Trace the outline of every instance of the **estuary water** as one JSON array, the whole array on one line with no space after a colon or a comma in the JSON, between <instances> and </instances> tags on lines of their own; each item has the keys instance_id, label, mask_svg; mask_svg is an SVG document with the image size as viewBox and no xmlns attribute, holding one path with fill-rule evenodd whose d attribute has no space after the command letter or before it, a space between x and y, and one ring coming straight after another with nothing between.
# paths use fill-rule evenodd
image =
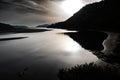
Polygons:
<instances>
[{"instance_id":1,"label":"estuary water","mask_svg":"<svg viewBox=\"0 0 120 80\"><path fill-rule=\"evenodd\" d=\"M24 33L10 34L0 35L1 40L2 38L27 37L22 39L6 40L0 41L0 80L57 80L57 74L60 68L72 67L78 64L82 64L86 63L95 62L99 59L89 51L84 49L80 45L67 35L60 33L68 32L70 31L58 29L54 29L50 31L49 31L33 33Z\"/></svg>"}]
</instances>

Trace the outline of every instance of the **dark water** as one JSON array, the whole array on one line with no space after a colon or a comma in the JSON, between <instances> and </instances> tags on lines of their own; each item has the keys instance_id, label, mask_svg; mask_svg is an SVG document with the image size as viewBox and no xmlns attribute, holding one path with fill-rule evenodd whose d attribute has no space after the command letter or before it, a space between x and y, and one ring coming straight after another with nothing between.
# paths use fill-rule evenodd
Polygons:
<instances>
[{"instance_id":1,"label":"dark water","mask_svg":"<svg viewBox=\"0 0 120 80\"><path fill-rule=\"evenodd\" d=\"M37 33L28 33L14 34L0 35L0 38L20 37L26 37L28 38L21 39L4 41L0 41L0 80L57 80L57 74L59 69L62 68L67 67L71 67L78 64L82 64L87 63L94 62L98 61L98 58L89 51L83 48L76 42L73 39L68 36L63 34L59 34L59 33L64 32L69 32L65 30L61 30L55 29L53 31L49 31Z\"/></svg>"}]
</instances>

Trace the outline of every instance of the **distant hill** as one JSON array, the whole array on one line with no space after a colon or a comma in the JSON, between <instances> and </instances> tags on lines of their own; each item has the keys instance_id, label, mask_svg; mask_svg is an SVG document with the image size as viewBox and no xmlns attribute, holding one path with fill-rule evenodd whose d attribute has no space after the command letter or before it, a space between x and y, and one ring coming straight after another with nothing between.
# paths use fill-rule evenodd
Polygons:
<instances>
[{"instance_id":1,"label":"distant hill","mask_svg":"<svg viewBox=\"0 0 120 80\"><path fill-rule=\"evenodd\" d=\"M36 26L37 28L42 27L47 27L51 25L49 24L44 24Z\"/></svg>"},{"instance_id":2,"label":"distant hill","mask_svg":"<svg viewBox=\"0 0 120 80\"><path fill-rule=\"evenodd\" d=\"M33 29L29 28L26 26L19 26L13 25L2 23L0 23L0 33L24 33L35 32L39 32L48 31L44 29Z\"/></svg>"},{"instance_id":3,"label":"distant hill","mask_svg":"<svg viewBox=\"0 0 120 80\"><path fill-rule=\"evenodd\" d=\"M14 26L14 28L19 29L28 29L28 27L26 26Z\"/></svg>"},{"instance_id":4,"label":"distant hill","mask_svg":"<svg viewBox=\"0 0 120 80\"><path fill-rule=\"evenodd\" d=\"M15 27L10 25L11 24L0 23L0 30L11 30L15 29Z\"/></svg>"},{"instance_id":5,"label":"distant hill","mask_svg":"<svg viewBox=\"0 0 120 80\"><path fill-rule=\"evenodd\" d=\"M25 26L17 26L4 23L0 23L0 30L9 30L22 29L27 29L29 27Z\"/></svg>"},{"instance_id":6,"label":"distant hill","mask_svg":"<svg viewBox=\"0 0 120 80\"><path fill-rule=\"evenodd\" d=\"M48 27L58 28L69 29L75 30L79 30L77 31L84 29L93 29L102 30L115 31L120 32L119 28L120 24L120 20L119 22L120 16L120 1L118 0L105 0L103 1L98 2L91 4L89 4L85 6L79 11L76 13L71 17L67 20L63 22L61 22L54 24L53 24Z\"/></svg>"}]
</instances>

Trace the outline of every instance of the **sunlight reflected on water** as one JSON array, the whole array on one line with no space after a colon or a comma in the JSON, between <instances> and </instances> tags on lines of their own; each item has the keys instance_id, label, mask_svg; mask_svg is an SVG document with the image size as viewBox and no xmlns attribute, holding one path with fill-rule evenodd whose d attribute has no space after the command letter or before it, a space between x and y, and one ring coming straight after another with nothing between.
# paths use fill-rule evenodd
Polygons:
<instances>
[{"instance_id":1,"label":"sunlight reflected on water","mask_svg":"<svg viewBox=\"0 0 120 80\"><path fill-rule=\"evenodd\" d=\"M5 60L6 58L9 59L7 60L22 56L23 56L25 57L21 57L21 58L30 59L35 58L40 56L45 58L41 58L45 60L47 59L49 61L54 59L57 63L57 61L62 61L63 63L72 65L85 63L88 62L97 61L98 59L97 57L87 50L86 50L80 46L80 45L67 35L61 33L66 32L70 32L71 31L65 31L67 30L54 29L56 30L40 33L18 34L5 35L4 37L21 36L26 36L29 38L19 40L15 40L9 41L2 42L3 45L0 45L1 53L4 58L1 58L0 60L3 59ZM8 53L11 52L11 55L8 57L5 56L10 54ZM40 58L36 58L39 60L41 60L42 59ZM33 62L36 60L29 60ZM25 55L29 55L28 56L24 56ZM21 53L22 50L22 55ZM7 52L6 50L7 48ZM31 57L33 58L30 58Z\"/></svg>"},{"instance_id":2,"label":"sunlight reflected on water","mask_svg":"<svg viewBox=\"0 0 120 80\"><path fill-rule=\"evenodd\" d=\"M95 62L99 59L89 51L83 48L76 42L71 38L68 36L64 34L60 34L60 33L67 32L69 31L64 30L59 30L55 29L55 30L37 33L24 33L18 34L2 35L1 38L12 37L28 37L28 38L17 40L5 41L1 41L0 44L0 56L3 56L1 57L0 58L0 65L1 63L0 73L5 73L7 76L12 77L14 78L14 74L21 70L21 68L25 68L26 66L30 67L31 71L28 73L32 73L36 72L42 75L35 77L39 77L39 80L41 80L46 77L41 77L48 74L48 70L53 77L53 75L52 74L57 72L58 69L62 67L71 67L78 64L82 64L86 63ZM36 76L34 75L28 75L30 76L34 77ZM13 73L12 69L14 69L14 73ZM9 76L10 73L13 76ZM28 79L30 80L32 79ZM44 80L46 80L45 78ZM51 80L53 80L52 78Z\"/></svg>"},{"instance_id":3,"label":"sunlight reflected on water","mask_svg":"<svg viewBox=\"0 0 120 80\"><path fill-rule=\"evenodd\" d=\"M80 51L81 50L81 46L77 43L71 40L71 41L68 40L62 43L64 45L63 49L66 51L71 52L69 53L74 53Z\"/></svg>"}]
</instances>

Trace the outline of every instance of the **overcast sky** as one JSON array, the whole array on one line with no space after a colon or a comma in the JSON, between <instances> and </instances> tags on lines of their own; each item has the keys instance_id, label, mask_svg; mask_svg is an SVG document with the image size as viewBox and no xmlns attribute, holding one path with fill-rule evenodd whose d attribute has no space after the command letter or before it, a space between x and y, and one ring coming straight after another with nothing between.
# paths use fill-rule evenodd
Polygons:
<instances>
[{"instance_id":1,"label":"overcast sky","mask_svg":"<svg viewBox=\"0 0 120 80\"><path fill-rule=\"evenodd\" d=\"M66 20L66 19L70 17L70 15L67 15L61 8L61 4L66 0L0 0L0 22L2 22L12 24L22 25L33 26L40 24L49 23L53 23ZM86 4L97 1L101 1L99 0L80 0L85 4ZM73 4L71 7L74 6Z\"/></svg>"}]
</instances>

